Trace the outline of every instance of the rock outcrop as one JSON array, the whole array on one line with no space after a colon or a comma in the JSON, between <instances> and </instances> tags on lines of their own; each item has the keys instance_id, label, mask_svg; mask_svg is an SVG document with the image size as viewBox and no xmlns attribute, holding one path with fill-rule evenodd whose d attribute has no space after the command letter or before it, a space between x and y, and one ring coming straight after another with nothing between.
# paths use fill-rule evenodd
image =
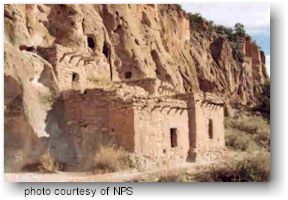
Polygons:
<instances>
[{"instance_id":1,"label":"rock outcrop","mask_svg":"<svg viewBox=\"0 0 288 200\"><path fill-rule=\"evenodd\" d=\"M248 37L241 39L242 60L235 57L235 46L226 35L220 34L216 31L205 21L200 23L201 30L192 27L188 14L176 5L33 5L15 5L5 5L4 12L4 21L5 31L4 36L5 84L5 160L13 160L7 164L6 169L19 170L25 163L16 161L14 153L21 148L28 152L26 156L33 160L30 152L32 148L43 149L39 143L39 138L47 136L46 129L50 119L47 115L53 104L57 95L68 90L79 90L83 91L93 88L104 88L108 91L112 84L121 82L127 85L136 87L141 86L143 94L149 95L162 94L161 89L167 93L180 93L199 91L218 93L226 99L227 106L234 103L245 105L254 105L261 94L261 85L269 81L265 68L265 56L256 44ZM148 79L155 80L146 85L141 84L141 79ZM16 144L10 141L19 141L18 149L12 146ZM160 91L153 91L153 84L156 84Z\"/></svg>"}]
</instances>

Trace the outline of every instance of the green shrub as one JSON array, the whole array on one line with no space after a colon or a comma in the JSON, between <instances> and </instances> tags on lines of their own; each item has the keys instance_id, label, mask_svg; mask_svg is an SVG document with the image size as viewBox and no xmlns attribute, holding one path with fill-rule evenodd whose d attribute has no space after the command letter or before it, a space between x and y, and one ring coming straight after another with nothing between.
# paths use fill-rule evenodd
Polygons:
<instances>
[{"instance_id":1,"label":"green shrub","mask_svg":"<svg viewBox=\"0 0 288 200\"><path fill-rule=\"evenodd\" d=\"M229 40L233 40L234 36L233 33L233 29L228 27L226 27L222 25L214 25L213 28L217 34L226 35Z\"/></svg>"},{"instance_id":2,"label":"green shrub","mask_svg":"<svg viewBox=\"0 0 288 200\"><path fill-rule=\"evenodd\" d=\"M182 10L181 5L179 4L172 4L172 6L175 6L175 9L178 10Z\"/></svg>"},{"instance_id":3,"label":"green shrub","mask_svg":"<svg viewBox=\"0 0 288 200\"><path fill-rule=\"evenodd\" d=\"M205 20L201 15L200 13L188 13L188 16L191 28L194 30L195 30L199 31L203 29L203 24L205 21Z\"/></svg>"},{"instance_id":4,"label":"green shrub","mask_svg":"<svg viewBox=\"0 0 288 200\"><path fill-rule=\"evenodd\" d=\"M242 41L239 39L235 39L235 33L233 36L233 42L231 43L232 51L233 56L235 60L241 63L244 61L243 45Z\"/></svg>"},{"instance_id":5,"label":"green shrub","mask_svg":"<svg viewBox=\"0 0 288 200\"><path fill-rule=\"evenodd\" d=\"M239 23L237 23L234 25L234 29L235 35L242 37L244 37L246 34L245 28L243 24Z\"/></svg>"},{"instance_id":6,"label":"green shrub","mask_svg":"<svg viewBox=\"0 0 288 200\"><path fill-rule=\"evenodd\" d=\"M266 119L270 120L270 82L267 83L261 86L261 97L258 101L256 106L251 110L255 111L259 111Z\"/></svg>"}]
</instances>

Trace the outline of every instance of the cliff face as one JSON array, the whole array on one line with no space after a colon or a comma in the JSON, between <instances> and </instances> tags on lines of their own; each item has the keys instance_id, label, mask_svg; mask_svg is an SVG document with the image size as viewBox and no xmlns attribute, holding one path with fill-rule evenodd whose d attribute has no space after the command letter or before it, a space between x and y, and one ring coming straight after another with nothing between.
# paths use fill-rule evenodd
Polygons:
<instances>
[{"instance_id":1,"label":"cliff face","mask_svg":"<svg viewBox=\"0 0 288 200\"><path fill-rule=\"evenodd\" d=\"M45 119L54 101L53 97L63 91L72 89L83 90L98 87L106 87L113 82L126 81L128 85L133 85L135 80L148 79L156 78L160 86L168 88L175 93L191 92L199 90L217 93L225 98L227 103L254 104L261 93L260 85L269 81L265 68L265 57L256 44L251 41L248 37L241 40L241 51L244 59L240 60L235 55L235 46L226 35L220 34L211 28L209 24L205 21L198 24L199 29L192 26L188 14L175 5L5 5L4 12L5 37L4 42L5 76L5 149L12 149L8 139L18 135L32 134L42 137L47 136ZM30 142L19 146L29 152ZM12 169L17 168L18 163L12 162ZM12 129L11 124L15 126L24 128Z\"/></svg>"},{"instance_id":2,"label":"cliff face","mask_svg":"<svg viewBox=\"0 0 288 200\"><path fill-rule=\"evenodd\" d=\"M261 87L269 82L269 78L266 71L265 64L265 55L255 43L250 40L252 39L248 36L241 38L238 42L239 46L235 47L235 42L230 40L227 35L218 33L214 30L209 29L209 25L199 32L191 30L191 48L193 60L196 69L200 89L204 91L220 93L226 97L226 103L248 105L253 105L257 102L259 97L261 98Z\"/></svg>"},{"instance_id":3,"label":"cliff face","mask_svg":"<svg viewBox=\"0 0 288 200\"><path fill-rule=\"evenodd\" d=\"M34 52L34 57L39 57L48 61L52 67L63 62L67 65L78 65L71 60L86 61L92 62L98 60L91 66L87 66L83 79L115 81L131 79L156 78L164 82L170 83L179 92L198 90L211 91L224 93L230 99L239 96L238 101L244 104L254 102L258 91L257 86L269 80L265 70L265 58L259 47L248 38L244 39L241 43L243 50L244 59L241 63L234 58L231 42L224 36L215 32L205 21L201 24L202 30L196 30L191 27L186 13L175 5L5 5L5 46L10 45L16 51L24 50ZM52 48L56 46L64 52L62 58L57 60L57 55L46 55L40 48ZM53 72L57 80L62 78L57 77L57 68ZM67 57L71 57L69 63L64 62ZM27 53L22 51L21 55Z\"/></svg>"}]
</instances>

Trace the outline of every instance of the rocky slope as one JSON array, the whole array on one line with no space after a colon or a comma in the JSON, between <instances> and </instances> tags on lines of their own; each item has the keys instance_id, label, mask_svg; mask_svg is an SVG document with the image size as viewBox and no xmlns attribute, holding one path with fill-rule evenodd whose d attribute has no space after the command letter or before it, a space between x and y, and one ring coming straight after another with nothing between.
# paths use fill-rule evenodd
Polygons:
<instances>
[{"instance_id":1,"label":"rocky slope","mask_svg":"<svg viewBox=\"0 0 288 200\"><path fill-rule=\"evenodd\" d=\"M225 98L228 105L232 103L247 105L254 105L261 96L261 85L270 81L265 70L265 57L257 45L248 37L242 37L240 43L241 60L235 52L235 42L231 41L227 34L220 33L207 21L195 21L177 5L5 5L4 12L4 26L5 102L5 170L19 170L29 155L29 160L33 160L33 152L40 152L43 148L38 146L38 141L33 139L35 135L45 140L46 135L46 116L54 101L55 96L65 90L74 89L84 90L88 88L105 87L113 83L125 81L132 86L136 80L155 78L163 85L177 93L191 92L199 90L217 93ZM77 88L66 81L70 79L65 73L70 70L75 70L72 75L72 81L78 81L82 84ZM13 144L17 137L21 145ZM35 145L30 144L34 141Z\"/></svg>"}]
</instances>

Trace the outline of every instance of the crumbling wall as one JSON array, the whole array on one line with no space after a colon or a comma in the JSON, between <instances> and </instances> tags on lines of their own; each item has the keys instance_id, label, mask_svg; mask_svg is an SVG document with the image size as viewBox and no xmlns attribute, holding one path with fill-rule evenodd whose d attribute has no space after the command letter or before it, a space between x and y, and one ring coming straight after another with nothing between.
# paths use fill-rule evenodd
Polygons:
<instances>
[{"instance_id":1,"label":"crumbling wall","mask_svg":"<svg viewBox=\"0 0 288 200\"><path fill-rule=\"evenodd\" d=\"M195 145L196 159L199 159L205 154L212 152L222 151L225 146L224 133L224 112L223 105L219 102L215 101L211 101L200 95L195 97L195 122L196 128L195 126L196 132L195 139L196 143Z\"/></svg>"},{"instance_id":2,"label":"crumbling wall","mask_svg":"<svg viewBox=\"0 0 288 200\"><path fill-rule=\"evenodd\" d=\"M86 91L82 94L78 91L70 91L62 92L55 102L52 109L49 113L47 119L47 133L50 134L50 145L51 151L57 159L71 166L77 167L86 162L90 155L96 152L98 147L105 144L100 137L107 136L113 140L110 144L118 145L140 158L142 167L147 168L155 166L172 165L180 164L186 160L189 148L189 136L187 102L170 98L132 99L124 100L114 96L112 92L106 92L102 90L92 89ZM81 166L82 171L86 168Z\"/></svg>"},{"instance_id":3,"label":"crumbling wall","mask_svg":"<svg viewBox=\"0 0 288 200\"><path fill-rule=\"evenodd\" d=\"M56 74L58 82L58 87L60 91L72 89L81 90L97 85L99 83L107 81L111 81L110 67L103 55L103 57L97 57L92 53L87 50L88 46L86 49L75 50L59 45L54 45L53 47L45 48L37 48L37 53L47 60L53 65L54 73Z\"/></svg>"},{"instance_id":4,"label":"crumbling wall","mask_svg":"<svg viewBox=\"0 0 288 200\"><path fill-rule=\"evenodd\" d=\"M67 91L62 93L56 100L52 108L49 112L46 120L47 124L46 130L50 137L50 145L51 151L56 158L58 160L75 167L84 163L95 150L100 143L105 141L103 137L109 137L108 126L109 118L108 105L105 92L94 90L87 90L83 95L78 91ZM81 166L81 170L85 170L85 166Z\"/></svg>"},{"instance_id":5,"label":"crumbling wall","mask_svg":"<svg viewBox=\"0 0 288 200\"><path fill-rule=\"evenodd\" d=\"M49 113L47 119L47 131L50 136L50 147L56 158L70 165L79 166L84 170L83 164L96 152L98 147L106 144L102 137L109 137L109 144L117 145L134 154L142 167L147 169L148 168L179 165L188 160L194 161L200 159L204 154L223 150L224 146L224 120L223 101L212 94L208 94L198 93L194 95L188 94L172 96L152 97L148 98L144 97L124 98L127 91L118 88L118 92L106 91L102 89L93 89L87 90L83 93L74 90L62 92L55 102L52 109ZM123 97L118 95L124 92Z\"/></svg>"},{"instance_id":6,"label":"crumbling wall","mask_svg":"<svg viewBox=\"0 0 288 200\"><path fill-rule=\"evenodd\" d=\"M188 136L189 132L188 128L188 124L187 103L180 101L171 99L170 103L168 98L167 102L148 101L145 104L134 106L134 112L135 144L135 151L136 155L142 157L142 159L147 159L146 163L142 163L144 167L157 165L159 166L166 165L174 165L183 163L186 159L189 148L189 143ZM176 143L174 147L172 147L171 134L173 128L176 132Z\"/></svg>"}]
</instances>

